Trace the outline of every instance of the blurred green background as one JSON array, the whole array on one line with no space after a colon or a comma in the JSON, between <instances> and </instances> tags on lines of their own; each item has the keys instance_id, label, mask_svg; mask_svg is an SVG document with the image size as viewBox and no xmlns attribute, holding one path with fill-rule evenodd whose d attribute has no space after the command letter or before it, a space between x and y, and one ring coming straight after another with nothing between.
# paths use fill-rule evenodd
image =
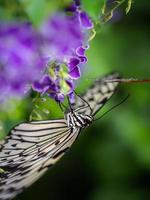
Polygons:
<instances>
[{"instance_id":1,"label":"blurred green background","mask_svg":"<svg viewBox=\"0 0 150 200\"><path fill-rule=\"evenodd\" d=\"M16 200L29 200L33 199L40 200L73 200L77 199L86 200L146 200L150 199L150 106L150 84L122 84L119 90L116 94L98 116L106 110L120 101L129 93L132 94L127 101L100 120L92 124L88 129L84 130L69 152L42 178L22 194L17 197ZM77 90L82 92L93 78L101 76L112 71L120 71L124 77L150 78L150 1L142 0L135 0L128 15L124 14L123 10L119 10L121 17L115 22L110 22L103 25L96 37L91 41L88 53L88 64L86 67L84 76L81 80ZM37 25L48 12L53 11L62 5L60 0L57 5L56 1L34 1L17 0L5 1L1 0L0 15L1 19L9 20L13 18L29 19ZM3 133L7 131L17 123L27 119L32 107L30 97L18 102L15 109L10 103L10 108L7 112L1 108L0 120L2 125L4 124L4 128ZM55 113L60 114L56 105L52 103L48 105L53 117ZM44 10L41 9L41 5Z\"/></svg>"}]
</instances>

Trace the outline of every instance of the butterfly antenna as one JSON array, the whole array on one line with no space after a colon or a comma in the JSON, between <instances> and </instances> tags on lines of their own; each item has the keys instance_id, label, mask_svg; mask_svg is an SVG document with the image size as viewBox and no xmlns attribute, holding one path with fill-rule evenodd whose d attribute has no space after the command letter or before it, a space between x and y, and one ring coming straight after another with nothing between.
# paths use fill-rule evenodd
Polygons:
<instances>
[{"instance_id":1,"label":"butterfly antenna","mask_svg":"<svg viewBox=\"0 0 150 200\"><path fill-rule=\"evenodd\" d=\"M68 95L67 98L69 106L71 112L73 113L73 109L70 101Z\"/></svg>"},{"instance_id":2,"label":"butterfly antenna","mask_svg":"<svg viewBox=\"0 0 150 200\"><path fill-rule=\"evenodd\" d=\"M125 102L130 96L130 94L128 94L123 100L114 106L112 107L103 114L98 118L93 121L96 121L100 119L110 112L111 111L119 106Z\"/></svg>"},{"instance_id":3,"label":"butterfly antenna","mask_svg":"<svg viewBox=\"0 0 150 200\"><path fill-rule=\"evenodd\" d=\"M108 80L110 79L104 81L107 82L112 82L110 83L115 82L128 83L150 83L150 79L143 79L129 78L124 78L122 79L116 79Z\"/></svg>"},{"instance_id":4,"label":"butterfly antenna","mask_svg":"<svg viewBox=\"0 0 150 200\"><path fill-rule=\"evenodd\" d=\"M132 78L120 78L108 79L104 80L104 82L109 83L117 82L122 83L150 83L150 79L140 79L134 78L130 77ZM89 79L93 80L98 81L100 80L96 78L90 78L92 77L84 79L87 80L91 80Z\"/></svg>"},{"instance_id":5,"label":"butterfly antenna","mask_svg":"<svg viewBox=\"0 0 150 200\"><path fill-rule=\"evenodd\" d=\"M76 95L77 96L84 102L86 103L89 108L90 108L92 114L92 109L89 103L78 94L77 94L75 90L74 91L74 92Z\"/></svg>"},{"instance_id":6,"label":"butterfly antenna","mask_svg":"<svg viewBox=\"0 0 150 200\"><path fill-rule=\"evenodd\" d=\"M67 110L67 108L63 103L59 102L58 103L60 108L64 115L65 112L64 109Z\"/></svg>"},{"instance_id":7,"label":"butterfly antenna","mask_svg":"<svg viewBox=\"0 0 150 200\"><path fill-rule=\"evenodd\" d=\"M64 113L63 107L61 103L59 101L58 103L60 108L63 113Z\"/></svg>"}]
</instances>

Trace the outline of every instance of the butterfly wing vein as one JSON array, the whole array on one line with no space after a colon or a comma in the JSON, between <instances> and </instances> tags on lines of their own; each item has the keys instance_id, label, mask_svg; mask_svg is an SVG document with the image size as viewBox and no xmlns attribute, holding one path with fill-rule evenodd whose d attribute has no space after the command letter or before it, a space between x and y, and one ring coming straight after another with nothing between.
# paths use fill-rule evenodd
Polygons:
<instances>
[{"instance_id":1,"label":"butterfly wing vein","mask_svg":"<svg viewBox=\"0 0 150 200\"><path fill-rule=\"evenodd\" d=\"M51 120L30 122L26 123L22 123L12 129L9 135L1 146L0 153L0 200L8 200L13 198L25 188L29 186L42 176L45 171L59 160L70 147L74 142L78 136L80 132L80 128L71 128L67 126L65 118L58 120ZM84 115L87 114L93 116L99 111L113 94L118 86L118 83L106 83L105 80L110 79L116 78L120 78L120 76L117 72L106 76L98 80L82 95L82 99L76 95L76 100L73 106L74 111Z\"/></svg>"},{"instance_id":2,"label":"butterfly wing vein","mask_svg":"<svg viewBox=\"0 0 150 200\"><path fill-rule=\"evenodd\" d=\"M67 126L65 120L51 120L45 121L27 123L23 123L15 127L11 132L1 150L0 155L0 168L4 170L0 175L0 200L12 199L16 194L20 193L23 189L29 186L43 175L43 174L49 167L53 165L63 156L66 151L72 144L76 139L80 131L79 129L72 129Z\"/></svg>"}]
</instances>

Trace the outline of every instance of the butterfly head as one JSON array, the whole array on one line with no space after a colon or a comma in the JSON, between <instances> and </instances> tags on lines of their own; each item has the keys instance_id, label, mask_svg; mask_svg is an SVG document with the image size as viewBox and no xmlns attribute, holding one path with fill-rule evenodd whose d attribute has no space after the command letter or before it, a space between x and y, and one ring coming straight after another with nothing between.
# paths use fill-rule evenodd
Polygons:
<instances>
[{"instance_id":1,"label":"butterfly head","mask_svg":"<svg viewBox=\"0 0 150 200\"><path fill-rule=\"evenodd\" d=\"M74 111L73 112L69 112L66 116L67 123L68 127L75 128L80 127L78 128L83 128L89 126L92 121L93 121L93 117L92 116L80 114Z\"/></svg>"}]
</instances>

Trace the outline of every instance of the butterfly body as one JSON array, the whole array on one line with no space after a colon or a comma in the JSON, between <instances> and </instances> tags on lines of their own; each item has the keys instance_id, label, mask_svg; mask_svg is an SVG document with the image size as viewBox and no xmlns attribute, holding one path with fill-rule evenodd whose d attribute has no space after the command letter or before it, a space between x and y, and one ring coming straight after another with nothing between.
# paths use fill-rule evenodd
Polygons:
<instances>
[{"instance_id":1,"label":"butterfly body","mask_svg":"<svg viewBox=\"0 0 150 200\"><path fill-rule=\"evenodd\" d=\"M105 83L105 80L109 79L113 79L120 78L120 76L117 72L106 76L100 79L93 84L82 97L76 96L75 104L71 106L71 111L68 111L66 115L66 119L49 120L28 122L22 123L13 128L10 132L3 144L1 144L0 153L0 200L9 200L15 197L19 193L28 187L43 175L47 169L55 164L65 153L72 145L74 143L82 129L90 125L92 122L95 115L104 105L114 93L118 85L118 82L110 83Z\"/></svg>"},{"instance_id":2,"label":"butterfly body","mask_svg":"<svg viewBox=\"0 0 150 200\"><path fill-rule=\"evenodd\" d=\"M90 124L93 120L93 117L89 115L86 115L80 114L76 112L73 111L68 113L66 119L67 117L67 123L68 127L75 128L84 128L90 125Z\"/></svg>"}]
</instances>

